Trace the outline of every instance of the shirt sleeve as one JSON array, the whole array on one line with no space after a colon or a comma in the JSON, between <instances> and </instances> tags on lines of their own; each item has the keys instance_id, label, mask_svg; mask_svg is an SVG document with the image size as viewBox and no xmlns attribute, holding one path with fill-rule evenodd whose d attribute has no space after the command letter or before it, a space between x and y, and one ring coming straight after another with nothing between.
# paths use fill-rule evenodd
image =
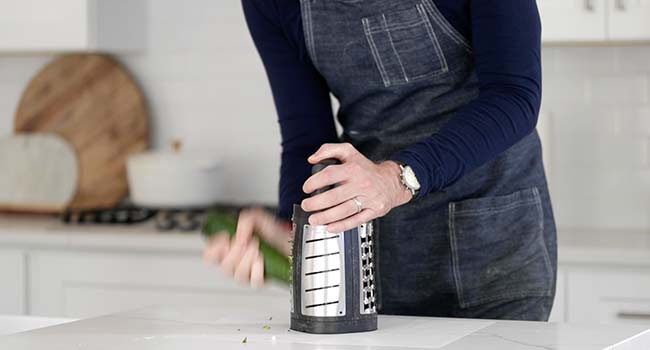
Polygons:
<instances>
[{"instance_id":1,"label":"shirt sleeve","mask_svg":"<svg viewBox=\"0 0 650 350\"><path fill-rule=\"evenodd\" d=\"M438 191L454 183L465 174L490 161L528 135L535 129L541 102L541 24L535 0L470 0L471 29L477 76L479 81L479 97L458 111L456 116L436 134L398 153L392 158L411 166L421 184L420 197L432 192Z\"/></svg>"},{"instance_id":2,"label":"shirt sleeve","mask_svg":"<svg viewBox=\"0 0 650 350\"><path fill-rule=\"evenodd\" d=\"M334 122L329 89L323 78L316 70L306 54L299 49L300 45L291 39L297 28L287 28L283 17L278 12L278 7L270 0L242 0L246 20L253 40L262 60L271 86L282 137L282 149L279 191L279 205L278 216L287 219L291 217L293 204L300 203L305 195L302 191L303 182L311 175L311 167L306 160L312 154L324 143L337 142L338 138Z\"/></svg>"}]
</instances>

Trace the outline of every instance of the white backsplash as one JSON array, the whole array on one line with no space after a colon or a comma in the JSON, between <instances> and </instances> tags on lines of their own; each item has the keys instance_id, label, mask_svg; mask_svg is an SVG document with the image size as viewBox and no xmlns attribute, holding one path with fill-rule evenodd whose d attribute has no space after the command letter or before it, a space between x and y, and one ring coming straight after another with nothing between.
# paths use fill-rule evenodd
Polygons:
<instances>
[{"instance_id":1,"label":"white backsplash","mask_svg":"<svg viewBox=\"0 0 650 350\"><path fill-rule=\"evenodd\" d=\"M549 131L546 142L550 144L549 167L551 186L558 224L564 228L588 228L634 230L650 230L650 45L630 47L545 47L544 52L544 96L543 109Z\"/></svg>"},{"instance_id":2,"label":"white backsplash","mask_svg":"<svg viewBox=\"0 0 650 350\"><path fill-rule=\"evenodd\" d=\"M193 0L191 4L172 0L149 0L148 47L144 52L117 56L137 78L148 97L151 109L153 146L158 149L167 147L172 138L181 138L188 149L210 149L227 164L226 199L241 202L276 202L279 167L280 139L273 102L263 68L247 32L238 1ZM648 230L650 226L650 45L631 47L544 47L544 94L543 113L549 172L558 223L562 228L586 228ZM13 116L20 95L30 77L53 56L47 55L0 55L0 136L11 133Z\"/></svg>"}]
</instances>

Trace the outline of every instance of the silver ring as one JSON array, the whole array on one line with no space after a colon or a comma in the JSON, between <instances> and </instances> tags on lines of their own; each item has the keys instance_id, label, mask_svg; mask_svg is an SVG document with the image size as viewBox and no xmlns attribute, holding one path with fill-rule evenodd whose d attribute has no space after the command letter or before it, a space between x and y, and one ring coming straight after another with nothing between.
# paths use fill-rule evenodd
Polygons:
<instances>
[{"instance_id":1,"label":"silver ring","mask_svg":"<svg viewBox=\"0 0 650 350\"><path fill-rule=\"evenodd\" d=\"M363 203L360 201L355 197L356 198L352 198L352 200L355 204L357 207L357 214L361 212L363 208Z\"/></svg>"}]
</instances>

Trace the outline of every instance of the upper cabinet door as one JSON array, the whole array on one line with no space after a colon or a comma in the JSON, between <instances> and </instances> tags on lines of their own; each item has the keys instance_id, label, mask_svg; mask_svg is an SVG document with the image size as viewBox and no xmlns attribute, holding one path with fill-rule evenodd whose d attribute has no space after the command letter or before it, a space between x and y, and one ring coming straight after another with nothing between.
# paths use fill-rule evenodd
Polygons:
<instances>
[{"instance_id":1,"label":"upper cabinet door","mask_svg":"<svg viewBox=\"0 0 650 350\"><path fill-rule=\"evenodd\" d=\"M0 52L43 51L78 51L135 50L145 46L146 0L0 0Z\"/></svg>"},{"instance_id":2,"label":"upper cabinet door","mask_svg":"<svg viewBox=\"0 0 650 350\"><path fill-rule=\"evenodd\" d=\"M650 40L650 0L609 0L610 16L610 39L615 40Z\"/></svg>"},{"instance_id":3,"label":"upper cabinet door","mask_svg":"<svg viewBox=\"0 0 650 350\"><path fill-rule=\"evenodd\" d=\"M607 39L606 27L607 17L607 0L538 0L538 4L542 20L543 33L542 36L544 42L557 42L602 41Z\"/></svg>"},{"instance_id":4,"label":"upper cabinet door","mask_svg":"<svg viewBox=\"0 0 650 350\"><path fill-rule=\"evenodd\" d=\"M78 48L87 41L87 14L85 1L77 1L7 0L0 0L0 8L2 8L2 16L0 16L0 47L4 50L28 50L41 48L48 49L57 47Z\"/></svg>"}]
</instances>

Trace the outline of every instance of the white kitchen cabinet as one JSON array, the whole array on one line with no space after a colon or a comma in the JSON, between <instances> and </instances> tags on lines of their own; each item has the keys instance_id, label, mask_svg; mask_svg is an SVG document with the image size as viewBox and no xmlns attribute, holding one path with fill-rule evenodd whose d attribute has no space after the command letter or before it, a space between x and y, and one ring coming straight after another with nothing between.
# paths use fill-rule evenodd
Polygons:
<instances>
[{"instance_id":1,"label":"white kitchen cabinet","mask_svg":"<svg viewBox=\"0 0 650 350\"><path fill-rule=\"evenodd\" d=\"M551 43L574 42L638 41L650 40L650 0L538 0L538 5L542 19L543 32L542 37L543 41Z\"/></svg>"},{"instance_id":2,"label":"white kitchen cabinet","mask_svg":"<svg viewBox=\"0 0 650 350\"><path fill-rule=\"evenodd\" d=\"M607 37L607 11L606 0L538 0L538 4L542 20L543 36L543 41L554 42L597 41L604 41Z\"/></svg>"},{"instance_id":3,"label":"white kitchen cabinet","mask_svg":"<svg viewBox=\"0 0 650 350\"><path fill-rule=\"evenodd\" d=\"M566 282L567 274L564 268L558 268L557 279L556 292L553 306L552 311L550 315L549 322L566 322L566 299L567 295L566 290Z\"/></svg>"},{"instance_id":4,"label":"white kitchen cabinet","mask_svg":"<svg viewBox=\"0 0 650 350\"><path fill-rule=\"evenodd\" d=\"M625 41L650 39L650 0L610 0L609 7L610 15L609 38L613 40L618 40Z\"/></svg>"},{"instance_id":5,"label":"white kitchen cabinet","mask_svg":"<svg viewBox=\"0 0 650 350\"><path fill-rule=\"evenodd\" d=\"M12 249L0 249L0 314L23 315L26 311L26 302L25 298L26 284L26 275L25 256L23 251Z\"/></svg>"},{"instance_id":6,"label":"white kitchen cabinet","mask_svg":"<svg viewBox=\"0 0 650 350\"><path fill-rule=\"evenodd\" d=\"M598 268L592 267L575 267L570 270L568 279L567 322L585 323L583 322L650 324L650 268L625 268L619 267L615 268L607 267Z\"/></svg>"},{"instance_id":7,"label":"white kitchen cabinet","mask_svg":"<svg viewBox=\"0 0 650 350\"><path fill-rule=\"evenodd\" d=\"M226 300L235 305L254 295L271 303L289 303L288 291L280 287L254 291L249 288L240 287L229 278L224 277L215 266L207 266L198 255L189 255L113 252L51 251L30 251L29 288L30 311L32 315L83 318L151 305L167 304L174 305L209 305Z\"/></svg>"},{"instance_id":8,"label":"white kitchen cabinet","mask_svg":"<svg viewBox=\"0 0 650 350\"><path fill-rule=\"evenodd\" d=\"M0 18L0 52L47 51L104 51L108 50L129 51L144 48L146 39L146 0L0 0L0 7L2 11Z\"/></svg>"}]
</instances>

